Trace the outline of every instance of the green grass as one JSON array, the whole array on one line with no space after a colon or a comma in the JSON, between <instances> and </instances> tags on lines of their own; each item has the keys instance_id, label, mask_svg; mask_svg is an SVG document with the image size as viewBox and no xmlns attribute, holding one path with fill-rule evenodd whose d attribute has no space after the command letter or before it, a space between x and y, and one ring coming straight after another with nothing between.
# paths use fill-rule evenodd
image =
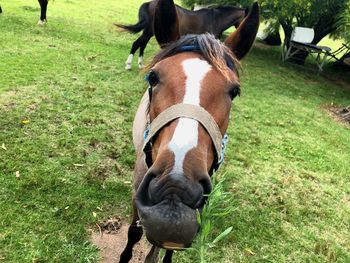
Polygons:
<instances>
[{"instance_id":1,"label":"green grass","mask_svg":"<svg viewBox=\"0 0 350 263\"><path fill-rule=\"evenodd\" d=\"M130 198L133 163L135 159L131 141L131 128L138 101L145 87L142 74L136 70L124 72L124 63L135 36L115 31L112 22L132 23L136 21L138 7L142 1L106 0L82 1L57 0L49 3L47 26L42 28L36 25L38 18L38 5L36 1L15 0L1 3L4 12L0 17L0 262L96 262L99 252L89 241L88 229L101 220L117 214L127 221L131 213ZM244 71L241 78L243 93L234 103L229 131L230 139L224 165L216 175L219 180L226 173L225 191L230 192L232 213L216 221L213 237L232 225L233 231L214 248L207 251L209 262L350 262L350 130L332 119L323 108L331 104L345 106L350 105L350 91L339 86L318 73L311 60L305 67L280 63L278 50L257 45L243 63ZM190 252L175 253L174 262L194 262L198 259ZM349 77L328 67L325 74L341 80L349 87ZM146 50L146 58L151 58L158 48L153 39Z\"/></svg>"}]
</instances>

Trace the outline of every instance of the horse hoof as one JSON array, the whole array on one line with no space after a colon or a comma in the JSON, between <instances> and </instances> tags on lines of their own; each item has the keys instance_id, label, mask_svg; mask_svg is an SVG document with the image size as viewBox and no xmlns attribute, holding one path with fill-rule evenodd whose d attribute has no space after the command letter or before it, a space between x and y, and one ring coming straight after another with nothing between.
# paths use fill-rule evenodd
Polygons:
<instances>
[{"instance_id":1,"label":"horse hoof","mask_svg":"<svg viewBox=\"0 0 350 263\"><path fill-rule=\"evenodd\" d=\"M39 20L38 23L39 26L44 26L46 24L46 20Z\"/></svg>"},{"instance_id":2,"label":"horse hoof","mask_svg":"<svg viewBox=\"0 0 350 263\"><path fill-rule=\"evenodd\" d=\"M138 64L139 69L141 69L145 68L145 65L143 64Z\"/></svg>"},{"instance_id":3,"label":"horse hoof","mask_svg":"<svg viewBox=\"0 0 350 263\"><path fill-rule=\"evenodd\" d=\"M132 69L132 65L130 64L126 64L125 69L126 70L131 70Z\"/></svg>"}]
</instances>

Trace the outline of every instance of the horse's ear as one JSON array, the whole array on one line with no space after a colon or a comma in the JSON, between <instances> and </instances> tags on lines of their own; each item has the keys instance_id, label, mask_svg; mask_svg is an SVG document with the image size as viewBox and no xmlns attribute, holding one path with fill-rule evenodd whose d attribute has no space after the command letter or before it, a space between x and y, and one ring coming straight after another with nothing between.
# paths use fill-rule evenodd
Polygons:
<instances>
[{"instance_id":1,"label":"horse's ear","mask_svg":"<svg viewBox=\"0 0 350 263\"><path fill-rule=\"evenodd\" d=\"M154 33L156 38L158 42L161 47L166 44L173 41L177 40L180 36L179 31L179 26L177 14L175 5L173 0L159 0L157 4L155 9L154 24Z\"/></svg>"},{"instance_id":2,"label":"horse's ear","mask_svg":"<svg viewBox=\"0 0 350 263\"><path fill-rule=\"evenodd\" d=\"M259 27L259 6L256 1L252 6L250 11L247 17L242 21L240 25L235 32L234 32L226 39L225 43L233 52L240 61L248 52L252 46L256 37L257 32Z\"/></svg>"}]
</instances>

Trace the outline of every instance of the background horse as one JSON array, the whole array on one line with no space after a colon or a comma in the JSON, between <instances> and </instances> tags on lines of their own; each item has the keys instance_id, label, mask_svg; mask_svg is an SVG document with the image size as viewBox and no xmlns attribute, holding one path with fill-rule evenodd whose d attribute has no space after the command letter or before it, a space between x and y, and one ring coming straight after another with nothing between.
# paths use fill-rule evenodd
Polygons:
<instances>
[{"instance_id":1,"label":"background horse","mask_svg":"<svg viewBox=\"0 0 350 263\"><path fill-rule=\"evenodd\" d=\"M38 0L41 8L41 13L40 18L38 22L38 25L45 25L47 21L46 16L47 10L48 0Z\"/></svg>"},{"instance_id":2,"label":"background horse","mask_svg":"<svg viewBox=\"0 0 350 263\"><path fill-rule=\"evenodd\" d=\"M41 13L40 18L38 22L38 25L45 25L47 21L46 16L48 1L49 0L38 0L39 3L41 8ZM0 5L0 13L2 13L2 9Z\"/></svg>"},{"instance_id":3,"label":"background horse","mask_svg":"<svg viewBox=\"0 0 350 263\"><path fill-rule=\"evenodd\" d=\"M247 14L247 9L235 7L229 7L207 8L195 11L191 11L183 8L175 4L179 22L179 31L180 35L191 34L210 33L219 38L225 30L232 26L237 27ZM138 23L131 25L124 25L116 24L117 26L126 30L132 33L137 33L143 30L141 35L133 44L127 60L125 69L130 70L132 66L132 61L135 53L139 48L140 50L138 62L139 68L143 68L143 57L146 46L150 39L154 35L153 28L153 24L155 9L158 0L156 0L142 4L138 12L139 19Z\"/></svg>"},{"instance_id":4,"label":"background horse","mask_svg":"<svg viewBox=\"0 0 350 263\"><path fill-rule=\"evenodd\" d=\"M144 262L156 262L160 248L168 249L162 262L171 262L173 250L189 247L198 231L197 212L202 210L207 196L211 191L211 182L210 177L220 164L223 156L222 147L228 125L232 101L240 92L238 73L239 62L247 53L254 42L259 25L259 8L257 2L253 5L249 14L240 25L237 30L228 37L224 44L209 34L180 36L179 25L180 21L173 0L159 0L155 10L154 27L156 39L163 49L156 55L151 64L151 70L147 77L149 88L144 94L136 114L133 127L133 140L137 155L134 173L133 219L128 231L128 242L120 258L121 263L129 262L132 256L132 247L140 240L144 229L147 239L154 245Z\"/></svg>"}]
</instances>

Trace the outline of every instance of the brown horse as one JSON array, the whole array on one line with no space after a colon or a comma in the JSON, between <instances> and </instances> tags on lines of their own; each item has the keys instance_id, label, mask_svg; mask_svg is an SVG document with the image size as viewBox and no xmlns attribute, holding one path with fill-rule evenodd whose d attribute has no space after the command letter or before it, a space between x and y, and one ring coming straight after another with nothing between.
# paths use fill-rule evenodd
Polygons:
<instances>
[{"instance_id":1,"label":"brown horse","mask_svg":"<svg viewBox=\"0 0 350 263\"><path fill-rule=\"evenodd\" d=\"M48 1L49 0L38 0L39 3L41 8L41 13L40 18L38 22L38 25L42 26L46 24L47 21L46 16ZM2 13L2 9L0 5L0 13Z\"/></svg>"},{"instance_id":2,"label":"brown horse","mask_svg":"<svg viewBox=\"0 0 350 263\"><path fill-rule=\"evenodd\" d=\"M259 24L259 7L257 3L253 5L249 14L235 31L222 43L211 34L187 35L180 38L179 21L173 0L160 0L155 11L154 27L156 39L163 49L153 59L150 72L146 78L149 83L149 89L145 93L141 101L134 120L133 131L133 140L137 155L134 173L133 218L128 231L128 242L120 258L121 263L130 262L133 246L139 241L144 230L148 241L154 245L146 258L146 262L156 262L160 247L167 250L163 262L171 262L173 250L179 250L190 246L198 231L197 211L201 211L206 201L205 196L211 192L211 181L210 177L222 161L232 101L240 92L240 88L238 72L239 62L249 51L255 39Z\"/></svg>"},{"instance_id":3,"label":"brown horse","mask_svg":"<svg viewBox=\"0 0 350 263\"><path fill-rule=\"evenodd\" d=\"M232 26L238 27L240 23L247 14L247 9L235 7L229 7L207 8L195 11L191 11L183 8L175 4L179 23L179 31L180 35L191 34L212 33L215 37L219 38L225 30ZM140 49L138 64L141 69L143 66L143 59L144 51L150 39L154 34L153 25L155 8L158 0L152 0L154 1L147 2L141 5L139 9L139 21L134 25L125 25L115 24L119 27L133 33L137 33L143 30L142 34L133 44L129 56L127 60L125 69L130 70L132 66L132 61L137 49Z\"/></svg>"}]
</instances>

